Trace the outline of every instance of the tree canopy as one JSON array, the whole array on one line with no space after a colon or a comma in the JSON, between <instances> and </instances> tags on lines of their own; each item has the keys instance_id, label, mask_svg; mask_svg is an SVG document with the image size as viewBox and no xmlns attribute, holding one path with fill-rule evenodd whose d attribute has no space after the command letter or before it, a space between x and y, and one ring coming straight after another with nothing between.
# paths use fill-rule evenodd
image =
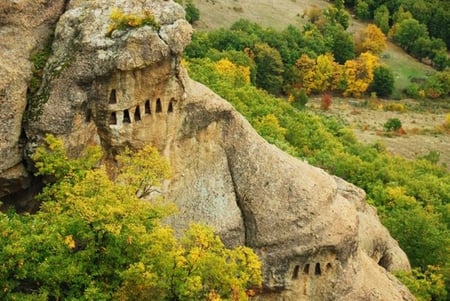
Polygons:
<instances>
[{"instance_id":1,"label":"tree canopy","mask_svg":"<svg viewBox=\"0 0 450 301\"><path fill-rule=\"evenodd\" d=\"M261 263L251 249L241 246L234 249L227 249L213 230L203 225L193 224L180 239L175 238L173 229L161 223L162 218L175 211L174 205L150 192L169 176L169 165L156 149L148 146L136 153L128 151L116 158L121 166L114 180L109 177L105 167L98 160L102 154L98 148L90 148L80 159L72 159L68 157L60 140L48 135L46 147L40 147L34 157L39 175L44 177L50 182L40 196L41 208L36 214L19 215L12 212L0 213L0 294L1 300L222 300L246 300L261 283Z\"/></svg>"}]
</instances>

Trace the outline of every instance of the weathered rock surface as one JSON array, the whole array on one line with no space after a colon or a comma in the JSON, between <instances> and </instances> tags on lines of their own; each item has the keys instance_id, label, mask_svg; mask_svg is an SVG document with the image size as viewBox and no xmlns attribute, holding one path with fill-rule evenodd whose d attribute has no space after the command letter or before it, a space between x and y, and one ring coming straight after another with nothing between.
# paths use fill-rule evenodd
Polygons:
<instances>
[{"instance_id":1,"label":"weathered rock surface","mask_svg":"<svg viewBox=\"0 0 450 301\"><path fill-rule=\"evenodd\" d=\"M31 153L46 133L51 133L64 139L74 155L90 144L101 144L109 158L127 146L137 149L148 143L156 146L171 162L173 175L164 192L179 206L179 214L168 221L179 230L187 226L191 220L205 222L215 227L229 247L243 243L255 249L263 260L264 292L257 300L414 300L411 294L384 269L409 268L408 259L379 221L374 210L364 202L365 195L360 189L286 154L259 137L246 120L227 102L202 85L190 80L180 63L179 54L189 42L192 29L183 18L184 13L181 7L171 1L119 0L113 3L125 12L137 14L145 10L153 12L160 26L158 30L148 26L114 31L107 37L111 7L110 1L88 1L74 0L69 4L68 9L60 19L55 31L54 52L46 67L43 81L50 96L43 105L41 118L27 125L27 148Z\"/></svg>"},{"instance_id":2,"label":"weathered rock surface","mask_svg":"<svg viewBox=\"0 0 450 301\"><path fill-rule=\"evenodd\" d=\"M22 118L26 105L26 96L28 84L31 77L32 66L28 59L32 51L44 44L51 32L51 28L63 12L64 0L45 0L41 1L17 0L15 1L1 1L0 6L0 118L0 197L10 194L28 187L29 183L28 174L22 164L22 146L19 139L22 131Z\"/></svg>"}]
</instances>

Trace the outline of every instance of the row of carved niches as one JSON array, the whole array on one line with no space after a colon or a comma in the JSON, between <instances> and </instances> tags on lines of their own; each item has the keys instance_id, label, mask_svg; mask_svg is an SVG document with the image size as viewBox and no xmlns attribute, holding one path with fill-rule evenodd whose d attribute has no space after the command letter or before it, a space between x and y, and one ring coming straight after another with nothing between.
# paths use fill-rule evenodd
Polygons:
<instances>
[{"instance_id":1,"label":"row of carved niches","mask_svg":"<svg viewBox=\"0 0 450 301\"><path fill-rule=\"evenodd\" d=\"M145 116L150 116L154 111L156 114L161 113L173 113L176 102L175 98L171 98L166 106L164 106L164 102L158 97L154 103L149 99L145 100L143 104L137 105L136 107L118 111L114 111L110 112L109 121L109 125L128 124L141 121ZM112 89L110 95L109 100L109 104L113 105L117 104L117 99L116 90Z\"/></svg>"}]
</instances>

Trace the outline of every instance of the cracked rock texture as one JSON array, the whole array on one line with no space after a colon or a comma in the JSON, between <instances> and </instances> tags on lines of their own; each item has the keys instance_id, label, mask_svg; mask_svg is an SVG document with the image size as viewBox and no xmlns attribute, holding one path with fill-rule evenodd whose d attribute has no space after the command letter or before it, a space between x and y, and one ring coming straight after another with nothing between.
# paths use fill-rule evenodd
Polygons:
<instances>
[{"instance_id":1,"label":"cracked rock texture","mask_svg":"<svg viewBox=\"0 0 450 301\"><path fill-rule=\"evenodd\" d=\"M173 175L163 192L179 206L179 213L167 221L180 231L192 221L201 221L215 227L228 246L244 244L253 248L263 260L264 289L258 300L414 300L411 294L388 271L409 268L408 258L380 223L374 209L365 203L365 195L362 190L284 153L259 137L246 120L225 100L216 95L206 87L190 79L180 63L180 54L189 42L192 30L184 18L184 10L173 1L149 0L84 1L74 0L64 4L57 1L37 1L48 9L31 10L33 1L17 1L0 5L0 22L1 42L10 45L9 56L21 62L20 66L4 59L8 53L1 53L0 76L1 117L12 124L1 128L1 171L0 186L6 194L26 188L27 172L21 163L28 158L23 157L19 142L20 133L25 129L26 156L32 153L47 132L63 139L74 156L90 144L102 145L108 160L127 146L137 150L147 144L155 145L170 161ZM20 119L26 105L25 96L31 67L27 59L33 48L45 35L38 35L37 25L27 28L31 45L17 46L11 32L23 30L25 23L40 19L43 25L58 20L54 31L53 52L44 71L41 92L49 92L37 120L28 122L23 130ZM139 14L143 11L151 11L160 25L158 29L147 26L114 31L107 36L112 7L117 7L126 13ZM2 188L14 182L23 183L8 191ZM12 18L9 11L17 13L18 17ZM9 37L9 43L4 42L3 37Z\"/></svg>"}]
</instances>

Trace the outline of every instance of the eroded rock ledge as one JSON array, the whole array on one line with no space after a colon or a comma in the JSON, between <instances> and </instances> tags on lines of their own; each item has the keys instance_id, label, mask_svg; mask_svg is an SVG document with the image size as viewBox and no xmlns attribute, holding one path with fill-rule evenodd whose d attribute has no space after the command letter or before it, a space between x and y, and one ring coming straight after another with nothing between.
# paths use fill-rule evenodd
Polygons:
<instances>
[{"instance_id":1,"label":"eroded rock ledge","mask_svg":"<svg viewBox=\"0 0 450 301\"><path fill-rule=\"evenodd\" d=\"M156 146L171 162L173 175L164 192L178 204L180 213L168 221L177 229L183 229L192 220L205 222L215 227L228 246L245 244L255 249L263 261L264 292L257 300L414 300L411 294L387 271L410 268L406 256L379 221L373 208L366 204L364 191L286 154L262 139L230 104L202 85L191 80L180 63L180 53L189 42L192 29L185 20L182 8L172 1L116 0L113 5L128 13L138 13L144 10L152 11L160 27L145 26L107 33L110 21L111 1L87 1L75 0L66 4L67 11L60 17L54 32L53 54L48 61L43 83L49 93L38 119L28 123L25 129L28 155L48 132L63 138L74 155L90 144L100 144L109 158L127 146L137 149L148 143ZM25 62L18 76L15 66L2 63L0 71L10 80L0 83L9 91L2 97L12 104L22 102L14 114L19 116L23 113L29 67L26 59L32 46L12 54ZM11 133L3 126L1 134L1 153L4 157L1 174L20 164L23 158L18 143L22 129L18 120L14 120L14 138L3 144ZM2 106L2 119L9 112ZM21 79L19 86L15 85L17 77ZM0 12L4 14L5 8L0 5Z\"/></svg>"}]
</instances>

